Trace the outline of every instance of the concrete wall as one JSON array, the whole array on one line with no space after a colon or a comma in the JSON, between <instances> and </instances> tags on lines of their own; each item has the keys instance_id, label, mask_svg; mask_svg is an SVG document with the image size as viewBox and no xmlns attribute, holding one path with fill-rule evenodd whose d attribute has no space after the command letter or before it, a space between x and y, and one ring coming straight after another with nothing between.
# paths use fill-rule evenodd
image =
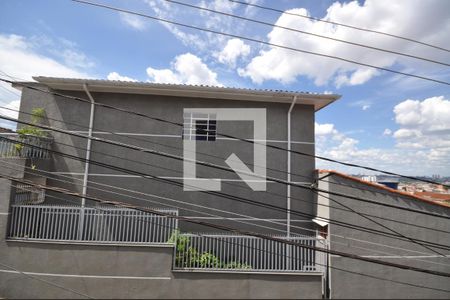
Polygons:
<instances>
[{"instance_id":1,"label":"concrete wall","mask_svg":"<svg viewBox=\"0 0 450 300\"><path fill-rule=\"evenodd\" d=\"M320 298L322 294L322 277L318 275L311 275L239 273L210 273L172 272L173 247L169 245L156 247L92 244L45 243L7 240L8 216L12 193L12 182L6 179L0 179L0 273L0 298L14 299L19 298L84 298L83 294L95 298L235 298ZM0 164L14 162L16 171L6 168L0 168L0 174L23 179L25 167L29 161L22 159L1 159ZM82 295L72 292L76 291Z\"/></svg>"},{"instance_id":2,"label":"concrete wall","mask_svg":"<svg viewBox=\"0 0 450 300\"><path fill-rule=\"evenodd\" d=\"M347 210L341 204L351 208L355 211L393 220L389 221L374 217L370 218L394 230L402 235L413 238L450 246L450 234L441 231L450 231L448 219L450 215L450 208L440 206L424 202L410 197L404 196L350 180L336 175L326 178L330 191L341 193L375 201L445 216L447 219L371 204L347 198L330 195L335 201L330 201L330 219L388 233L392 232L353 212ZM331 292L332 298L448 298L450 294L428 289L404 285L392 281L400 281L411 284L443 289L449 289L450 283L449 278L437 276L389 267L337 256L331 255ZM329 238L331 245L331 249L375 258L386 261L450 273L450 251L435 248L441 255L414 243L345 227L331 223L329 230ZM333 269L333 267L380 278L372 278ZM412 225L432 228L437 230L419 228ZM367 243L358 240L369 241ZM319 187L324 186L321 182Z\"/></svg>"},{"instance_id":3,"label":"concrete wall","mask_svg":"<svg viewBox=\"0 0 450 300\"><path fill-rule=\"evenodd\" d=\"M178 206L191 208L191 203L242 214L247 214L257 218L275 219L284 224L286 219L286 185L273 182L268 183L267 192L255 192L239 179L237 174L197 165L197 177L220 178L227 180L222 182L222 192L246 199L272 205L281 206L281 210L260 207L236 200L198 192L187 192L174 184L182 184L183 170L182 161L135 151L94 141L91 156L91 160L162 177L170 177L174 183L163 183L90 164L90 180L101 183L146 193L155 194L187 202L187 205L174 204ZM120 94L91 93L96 101L129 110L144 113L179 123L183 123L183 108L267 108L267 134L268 144L287 148L287 114L289 104L208 99L182 98L162 96ZM94 131L110 131L124 133L144 134L139 136L102 134L93 134L97 136L181 156L183 147L180 127L96 106ZM48 119L49 125L69 130L86 131L86 127L75 126L68 123L79 124L87 127L89 116L89 104L30 90L24 89L20 110L30 111L35 107L43 107L49 117L68 122L64 124ZM235 153L252 171L253 153L253 145L242 141L219 139L215 142L197 141L197 159L227 167L224 161L231 153ZM296 105L292 113L292 150L314 154L314 110L312 106ZM80 180L84 171L84 163L53 154L52 163L52 172L71 172L73 178L60 178L71 182L65 183L50 179L49 184L81 191ZM291 181L309 184L312 180L314 169L314 158L292 154L292 169L295 174ZM58 133L52 133L55 139L54 150L85 157L86 140ZM285 180L287 155L285 151L267 148L267 175ZM139 195L139 200L126 196L114 196L107 192L96 190L89 185L88 192L93 195L129 202L144 206L163 206L169 202L156 199L149 196ZM313 195L308 189L292 188L292 209L308 214L313 214ZM253 127L251 122L227 122L218 122L218 132L245 138L253 138ZM293 224L311 229L310 217L303 215L292 215ZM180 227L188 231L211 231L207 228L182 222ZM207 215L186 210L180 210L181 215L206 218ZM255 231L268 231L259 227L233 223L233 226ZM62 91L64 93L86 98L86 94ZM286 230L285 225L269 224L279 230ZM310 232L293 228L293 232L312 234ZM209 222L224 223L210 216ZM20 114L21 119L30 119L24 114ZM262 221L251 221L260 225ZM234 214L227 217L240 217ZM115 177L105 175L114 173ZM195 210L206 211L199 207ZM69 201L78 201L75 197ZM120 191L127 195L131 193Z\"/></svg>"},{"instance_id":4,"label":"concrete wall","mask_svg":"<svg viewBox=\"0 0 450 300\"><path fill-rule=\"evenodd\" d=\"M206 299L223 298L233 299L252 298L321 298L321 275L294 275L215 273L171 272L173 247L140 247L44 244L21 242L3 242L0 246L2 261L22 271L32 272L33 276L96 298L202 298ZM0 266L0 296L6 298L83 298L83 296L53 286Z\"/></svg>"}]
</instances>

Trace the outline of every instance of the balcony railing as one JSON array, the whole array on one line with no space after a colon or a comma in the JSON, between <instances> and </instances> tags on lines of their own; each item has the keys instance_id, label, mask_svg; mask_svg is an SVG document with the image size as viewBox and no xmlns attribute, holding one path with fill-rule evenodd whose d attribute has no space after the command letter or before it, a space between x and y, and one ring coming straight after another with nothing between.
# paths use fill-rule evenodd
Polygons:
<instances>
[{"instance_id":1,"label":"balcony railing","mask_svg":"<svg viewBox=\"0 0 450 300\"><path fill-rule=\"evenodd\" d=\"M43 189L37 188L33 186L24 184L17 184L16 188L15 197L14 203L17 205L23 205L40 204L44 202L45 198L45 190Z\"/></svg>"},{"instance_id":2,"label":"balcony railing","mask_svg":"<svg viewBox=\"0 0 450 300\"><path fill-rule=\"evenodd\" d=\"M63 241L118 243L139 243L143 244L160 243L167 243L171 235L177 227L177 219L130 209L111 207L89 207L46 205L12 205L9 233L9 239L22 240L49 241ZM154 209L158 211L177 216L178 211L169 209ZM84 219L83 226L80 226L80 219Z\"/></svg>"},{"instance_id":3,"label":"balcony railing","mask_svg":"<svg viewBox=\"0 0 450 300\"><path fill-rule=\"evenodd\" d=\"M249 236L231 235L187 234L182 233L178 236L175 250L174 269L182 270L237 271L266 272L286 272L301 273L324 272L326 263L326 253L313 250L305 247L306 246L322 248L326 248L326 240L313 237L288 237L275 236L276 238L295 242L295 245L288 244L277 241Z\"/></svg>"},{"instance_id":4,"label":"balcony railing","mask_svg":"<svg viewBox=\"0 0 450 300\"><path fill-rule=\"evenodd\" d=\"M21 137L15 133L0 133L0 157L4 158L7 157L37 158L50 158L49 152L50 146L53 141L51 138L28 135ZM32 145L37 147L35 147L20 144L19 142Z\"/></svg>"}]
</instances>

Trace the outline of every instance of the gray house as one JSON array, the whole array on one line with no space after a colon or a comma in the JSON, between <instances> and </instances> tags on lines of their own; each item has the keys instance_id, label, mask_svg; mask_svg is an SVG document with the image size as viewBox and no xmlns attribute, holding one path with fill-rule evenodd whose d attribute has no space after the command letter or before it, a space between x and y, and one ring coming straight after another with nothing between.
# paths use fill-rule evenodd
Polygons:
<instances>
[{"instance_id":1,"label":"gray house","mask_svg":"<svg viewBox=\"0 0 450 300\"><path fill-rule=\"evenodd\" d=\"M340 97L336 95L199 86L37 77L36 82L16 83L22 94L19 129L35 134L4 138L3 173L33 182L18 182L2 179L2 230L7 236L0 249L5 264L41 277L52 276L62 285L95 297L203 297L258 298L262 297L319 298L324 294L326 255L301 245L326 248L326 241L317 234L317 226L313 221L315 195L308 189L295 188L272 179L291 182L307 187L313 183L315 176L314 156L292 155L286 148L314 155L314 113ZM4 267L1 277L0 294L7 297L75 297L75 293L56 289ZM228 232L217 226L224 226L276 236L281 239L298 242L298 246ZM162 215L116 206L107 206L91 201L93 197L154 209ZM40 189L32 183L65 189L88 196L78 197ZM20 153L12 155L19 143ZM24 280L30 288L22 289ZM184 217L180 221L170 215ZM291 211L303 212L294 215Z\"/></svg>"},{"instance_id":2,"label":"gray house","mask_svg":"<svg viewBox=\"0 0 450 300\"><path fill-rule=\"evenodd\" d=\"M448 272L448 251L439 256L408 240L391 238L392 231L366 218L372 219L406 236L448 245L448 220L384 207L335 196L335 192L448 216L448 208L377 186L370 186L337 173L317 173L315 169L314 113L340 97L336 95L295 92L79 79L35 77L36 82L14 83L22 92L19 134L1 134L0 229L6 239L0 242L0 296L9 298L28 297L62 298L75 297L116 298L368 298L416 297L446 298L449 294L436 289L448 286L446 278L402 270L324 253L326 249L396 261L418 267ZM227 231L228 227L272 236L289 243ZM123 203L128 206L99 203L99 199ZM357 230L359 226L377 229L378 233ZM311 189L312 185L328 192L316 194ZM71 191L78 195L58 192L55 188ZM355 227L342 226L346 221Z\"/></svg>"},{"instance_id":3,"label":"gray house","mask_svg":"<svg viewBox=\"0 0 450 300\"><path fill-rule=\"evenodd\" d=\"M323 226L330 249L409 266L450 273L450 207L378 184L368 182L333 171L319 171L317 184L319 188L328 192L320 192L317 201L317 217ZM328 287L331 298L388 298L449 299L450 277L443 277L355 260L337 255L329 255ZM413 238L417 242L412 242L405 237ZM357 199L374 201L365 202ZM348 197L335 195L342 194ZM348 227L349 224L357 227Z\"/></svg>"}]
</instances>

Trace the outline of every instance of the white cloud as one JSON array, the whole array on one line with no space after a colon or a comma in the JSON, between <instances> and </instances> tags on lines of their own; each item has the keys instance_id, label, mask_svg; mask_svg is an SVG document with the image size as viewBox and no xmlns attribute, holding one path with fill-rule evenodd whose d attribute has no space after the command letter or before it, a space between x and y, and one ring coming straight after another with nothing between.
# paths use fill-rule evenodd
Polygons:
<instances>
[{"instance_id":1,"label":"white cloud","mask_svg":"<svg viewBox=\"0 0 450 300\"><path fill-rule=\"evenodd\" d=\"M177 56L171 64L171 69L156 69L149 67L147 69L147 73L150 78L150 81L154 82L163 83L185 84L202 85L222 86L220 82L217 79L217 74L209 69L207 65L198 57L190 53L187 53Z\"/></svg>"},{"instance_id":2,"label":"white cloud","mask_svg":"<svg viewBox=\"0 0 450 300\"><path fill-rule=\"evenodd\" d=\"M184 31L180 29L175 25L164 22L159 22L163 26L185 45L188 46L193 46L199 50L207 48L206 43L200 35L196 33L189 33ZM165 19L173 19L175 16L182 15L188 10L184 9L180 9L180 7L176 5L163 0L144 0L154 12L157 17Z\"/></svg>"},{"instance_id":3,"label":"white cloud","mask_svg":"<svg viewBox=\"0 0 450 300\"><path fill-rule=\"evenodd\" d=\"M363 99L365 100L360 100L352 102L351 102L347 105L351 107L356 107L360 108L364 111L365 111L372 107L372 102L371 100Z\"/></svg>"},{"instance_id":4,"label":"white cloud","mask_svg":"<svg viewBox=\"0 0 450 300\"><path fill-rule=\"evenodd\" d=\"M14 100L10 102L7 104L3 106L6 108L0 108L0 114L1 114L10 118L11 118L17 119L18 115L18 112L15 110L19 110L20 102L20 100Z\"/></svg>"},{"instance_id":5,"label":"white cloud","mask_svg":"<svg viewBox=\"0 0 450 300\"><path fill-rule=\"evenodd\" d=\"M336 2L329 7L326 14L322 19L348 24L353 24L357 26L404 36L409 36L422 41L445 46L450 43L448 32L450 28L450 19L447 14L450 9L450 1L429 1L425 2L420 0L400 1L393 2L389 0L368 0L361 4L356 1L345 3ZM305 76L314 80L316 85L322 85L332 81L338 87L346 85L358 85L363 84L380 73L374 69L345 62L273 47L266 47L244 68L240 68L239 75L251 78L253 82L260 84L267 80L275 80L286 84L295 81L298 76ZM341 57L386 68L397 64L415 71L424 72L439 69L435 64L430 66L412 59L320 38L279 28L273 28L267 37L270 43ZM444 61L449 60L442 51L435 51L409 42L374 34L360 32L347 28L285 14L282 14L277 21L277 25L301 30L367 45L388 49L394 49L399 52L412 53L416 55ZM286 11L295 14L309 15L308 11L302 7ZM421 24L417 27L417 20L430 20Z\"/></svg>"},{"instance_id":6,"label":"white cloud","mask_svg":"<svg viewBox=\"0 0 450 300\"><path fill-rule=\"evenodd\" d=\"M119 16L121 21L125 24L136 30L142 31L143 30L146 28L146 24L143 19L142 17L137 16L122 12L119 12Z\"/></svg>"},{"instance_id":7,"label":"white cloud","mask_svg":"<svg viewBox=\"0 0 450 300\"><path fill-rule=\"evenodd\" d=\"M383 131L383 135L385 136L389 136L392 135L392 130L388 128L387 128Z\"/></svg>"},{"instance_id":8,"label":"white cloud","mask_svg":"<svg viewBox=\"0 0 450 300\"><path fill-rule=\"evenodd\" d=\"M63 57L65 65L71 68L82 69L89 69L94 67L95 63L91 60L83 53L79 51L72 49L65 49L61 52L61 56Z\"/></svg>"},{"instance_id":9,"label":"white cloud","mask_svg":"<svg viewBox=\"0 0 450 300\"><path fill-rule=\"evenodd\" d=\"M228 65L231 67L235 67L237 61L239 57L247 57L250 53L250 46L244 43L241 39L235 38L228 40L226 45L223 50L215 55L221 63Z\"/></svg>"},{"instance_id":10,"label":"white cloud","mask_svg":"<svg viewBox=\"0 0 450 300\"><path fill-rule=\"evenodd\" d=\"M320 124L316 122L315 125L315 133L317 136L321 136L328 135L335 133L336 131L334 128L334 124Z\"/></svg>"},{"instance_id":11,"label":"white cloud","mask_svg":"<svg viewBox=\"0 0 450 300\"><path fill-rule=\"evenodd\" d=\"M438 97L431 97L422 101L414 100L405 100L394 107L395 120L399 128L394 132L388 128L383 131L383 136L391 136L395 139L396 147L392 148L363 148L358 140L338 131L334 124L322 124L316 123L316 151L319 155L343 161L369 166L374 166L380 169L406 174L420 175L429 174L435 174L450 175L448 166L450 165L450 101L442 96ZM317 160L317 168L335 168L344 172L357 173L367 173L363 170L346 168L341 165L333 164Z\"/></svg>"},{"instance_id":12,"label":"white cloud","mask_svg":"<svg viewBox=\"0 0 450 300\"><path fill-rule=\"evenodd\" d=\"M94 65L88 57L76 49L75 44L67 40L61 39L56 41L44 36L39 36L25 37L20 35L10 34L0 34L0 61L1 77L12 80L32 80L32 76L38 75L43 76L68 77L77 78L87 78L92 77L87 73ZM18 109L20 101L20 93L9 84L4 83L0 83L0 105L10 108ZM0 121L0 126L11 128L15 128L15 123ZM13 112L3 109L1 113L15 118L17 116ZM55 58L43 54L43 52L53 54Z\"/></svg>"},{"instance_id":13,"label":"white cloud","mask_svg":"<svg viewBox=\"0 0 450 300\"><path fill-rule=\"evenodd\" d=\"M138 80L125 76L123 76L116 72L111 72L107 75L107 79L109 80L124 81L130 81L134 82Z\"/></svg>"},{"instance_id":14,"label":"white cloud","mask_svg":"<svg viewBox=\"0 0 450 300\"><path fill-rule=\"evenodd\" d=\"M178 20L189 20L189 22L183 22L191 25L217 31L232 33L239 35L248 29L247 23L223 15L203 10L189 8L162 0L144 0L153 11L155 16L165 19ZM226 45L229 38L225 36L197 30L193 30L175 26L171 24L159 22L164 27L186 46L192 47L203 56L208 56L221 51ZM205 8L231 14L236 14L248 16L252 15L257 9L251 8L226 0L200 0L191 2L191 4ZM254 0L250 0L250 2L260 2Z\"/></svg>"},{"instance_id":15,"label":"white cloud","mask_svg":"<svg viewBox=\"0 0 450 300\"><path fill-rule=\"evenodd\" d=\"M36 75L49 76L72 77L82 78L91 77L86 73L75 68L72 68L52 58L40 54L35 44L31 40L21 36L12 34L8 35L0 34L0 66L4 72L12 76L25 80L32 80L32 76Z\"/></svg>"},{"instance_id":16,"label":"white cloud","mask_svg":"<svg viewBox=\"0 0 450 300\"><path fill-rule=\"evenodd\" d=\"M17 119L18 117L18 112L20 105L20 100L18 99L10 102L5 105L0 104L6 108L0 108L0 115L2 115L10 118ZM7 121L9 120L0 119L0 127L8 128L13 130L17 127L15 122Z\"/></svg>"},{"instance_id":17,"label":"white cloud","mask_svg":"<svg viewBox=\"0 0 450 300\"><path fill-rule=\"evenodd\" d=\"M446 99L442 96L437 97L431 97L422 101L409 99L402 102L394 107L395 119L396 123L400 125L399 129L395 131L393 135L396 139L399 147L407 148L414 143L417 147L434 149L441 148L445 149L450 157L450 100Z\"/></svg>"}]
</instances>

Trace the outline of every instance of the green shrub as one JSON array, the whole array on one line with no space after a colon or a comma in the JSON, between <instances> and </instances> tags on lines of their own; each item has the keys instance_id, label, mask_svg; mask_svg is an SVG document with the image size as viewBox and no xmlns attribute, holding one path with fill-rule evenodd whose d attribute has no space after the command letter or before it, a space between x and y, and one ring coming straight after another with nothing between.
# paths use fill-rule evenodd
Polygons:
<instances>
[{"instance_id":1,"label":"green shrub","mask_svg":"<svg viewBox=\"0 0 450 300\"><path fill-rule=\"evenodd\" d=\"M194 247L188 246L190 242L190 237L181 235L179 230L177 229L172 232L172 233L168 241L169 243L173 243L176 248L176 252L175 263L177 267L184 267L191 268L195 267L204 268L214 268L237 269L252 269L251 265L234 261L227 264L221 261L218 257L211 253L207 252L200 254Z\"/></svg>"},{"instance_id":2,"label":"green shrub","mask_svg":"<svg viewBox=\"0 0 450 300\"><path fill-rule=\"evenodd\" d=\"M33 125L27 125L21 128L16 131L19 136L19 142L26 143L30 143L27 140L27 136L48 137L47 133L41 129L35 126L34 125L40 123L45 116L45 110L42 108L33 108L31 115L31 122ZM24 145L20 143L15 143L14 147L18 155L22 157L23 152Z\"/></svg>"}]
</instances>

